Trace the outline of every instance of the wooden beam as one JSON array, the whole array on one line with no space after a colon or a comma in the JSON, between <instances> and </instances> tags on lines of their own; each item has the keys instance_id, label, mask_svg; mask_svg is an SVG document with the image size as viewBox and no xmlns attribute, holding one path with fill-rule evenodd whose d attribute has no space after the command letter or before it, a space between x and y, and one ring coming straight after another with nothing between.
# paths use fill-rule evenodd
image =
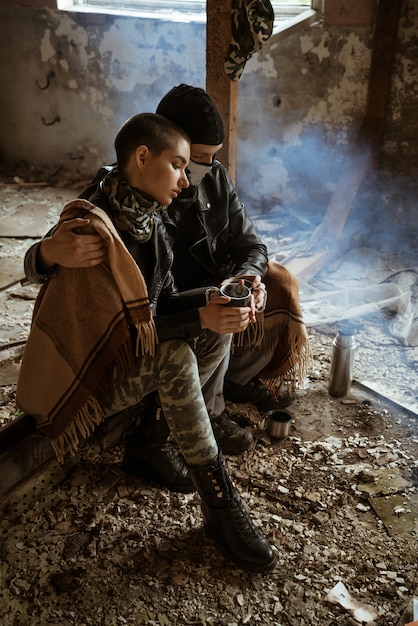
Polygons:
<instances>
[{"instance_id":1,"label":"wooden beam","mask_svg":"<svg viewBox=\"0 0 418 626\"><path fill-rule=\"evenodd\" d=\"M63 471L68 471L76 462L78 455L72 457L68 456L63 467L59 464L49 440L36 429L36 421L30 415L22 415L0 429L0 513L1 511L1 502L14 492L18 486L37 476L42 480L43 472L52 472L58 481L62 479ZM88 445L91 452L97 455L106 450L111 448L125 439L130 429L138 425L143 409L141 403L107 417L88 440Z\"/></svg>"},{"instance_id":2,"label":"wooden beam","mask_svg":"<svg viewBox=\"0 0 418 626\"><path fill-rule=\"evenodd\" d=\"M402 3L402 0L379 0L375 25L375 31L369 80L366 111L366 119L373 120L378 120L376 141L379 145L383 138L383 134L386 117L391 81L393 60Z\"/></svg>"},{"instance_id":3,"label":"wooden beam","mask_svg":"<svg viewBox=\"0 0 418 626\"><path fill-rule=\"evenodd\" d=\"M231 10L232 0L207 0L206 54L206 89L218 109L223 121L225 132L225 138L223 148L218 155L219 160L226 166L234 183L236 175L236 148L237 126L238 80L232 80L226 76L224 69L224 63L231 40Z\"/></svg>"}]
</instances>

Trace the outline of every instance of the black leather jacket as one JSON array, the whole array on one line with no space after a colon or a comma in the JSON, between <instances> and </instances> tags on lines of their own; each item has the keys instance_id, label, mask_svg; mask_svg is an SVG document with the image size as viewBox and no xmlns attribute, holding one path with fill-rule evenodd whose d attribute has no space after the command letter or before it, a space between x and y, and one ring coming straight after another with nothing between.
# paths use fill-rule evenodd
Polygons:
<instances>
[{"instance_id":1,"label":"black leather jacket","mask_svg":"<svg viewBox=\"0 0 418 626\"><path fill-rule=\"evenodd\" d=\"M215 284L230 276L251 275L259 275L264 276L267 270L268 257L267 250L257 233L254 225L238 197L227 170L216 160L211 171L204 178L197 188L197 198L187 201L192 188L186 189L169 207L163 218L173 246L174 254L173 273L178 289L190 289L197 286Z\"/></svg>"},{"instance_id":2,"label":"black leather jacket","mask_svg":"<svg viewBox=\"0 0 418 626\"><path fill-rule=\"evenodd\" d=\"M154 220L155 225L151 240L145 244L137 242L129 233L119 231L122 240L143 273L147 285L151 308L160 341L174 338L191 339L199 335L202 331L199 320L198 307L204 306L205 302L204 289L196 289L183 293L179 293L175 285L171 270L173 259L173 253L167 237L166 230L160 213L154 213ZM38 251L41 242L37 242L26 252L24 264L27 282L42 282L49 276L38 271L37 257ZM109 213L108 203L99 183L91 186L82 196ZM96 190L91 194L92 188Z\"/></svg>"}]
</instances>

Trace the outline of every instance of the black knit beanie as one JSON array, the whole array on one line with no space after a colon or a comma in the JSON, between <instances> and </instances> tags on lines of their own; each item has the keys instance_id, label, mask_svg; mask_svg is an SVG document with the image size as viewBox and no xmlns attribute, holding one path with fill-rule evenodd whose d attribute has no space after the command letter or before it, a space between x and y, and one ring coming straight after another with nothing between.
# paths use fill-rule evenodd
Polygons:
<instances>
[{"instance_id":1,"label":"black knit beanie","mask_svg":"<svg viewBox=\"0 0 418 626\"><path fill-rule=\"evenodd\" d=\"M180 84L172 89L165 95L157 106L156 113L162 115L178 125L189 135L192 144L218 145L222 143L224 139L224 132L222 120L217 109L209 96L203 89L194 87L184 84Z\"/></svg>"}]
</instances>

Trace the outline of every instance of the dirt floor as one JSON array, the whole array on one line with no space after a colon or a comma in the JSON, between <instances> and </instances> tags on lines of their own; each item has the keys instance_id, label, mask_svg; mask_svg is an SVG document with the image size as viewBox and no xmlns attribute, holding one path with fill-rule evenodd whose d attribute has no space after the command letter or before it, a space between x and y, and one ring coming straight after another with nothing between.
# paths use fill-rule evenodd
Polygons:
<instances>
[{"instance_id":1,"label":"dirt floor","mask_svg":"<svg viewBox=\"0 0 418 626\"><path fill-rule=\"evenodd\" d=\"M197 494L179 495L127 475L120 469L123 443L98 455L96 445L85 445L76 465L67 470L54 463L1 501L0 534L0 621L3 626L66 625L81 626L158 625L236 625L315 626L363 624L404 626L412 620L412 600L418 597L417 567L418 505L417 348L401 346L388 332L389 315L380 311L356 320L358 348L355 363L355 381L347 398L331 398L327 388L335 324L309 328L313 359L311 370L290 409L292 424L290 436L284 441L270 440L264 429L265 418L251 405L228 405L228 412L254 433L255 445L241 457L228 457L231 474L254 518L273 543L279 566L265 577L238 570L204 531ZM28 331L36 288L18 284L23 251L52 224L62 203L76 195L72 189L26 187L16 184L1 187L1 255L3 267L0 376L1 424L15 418L14 391L21 353ZM10 216L21 210L21 234L18 219L10 229ZM379 392L370 391L369 380L376 382Z\"/></svg>"}]
</instances>

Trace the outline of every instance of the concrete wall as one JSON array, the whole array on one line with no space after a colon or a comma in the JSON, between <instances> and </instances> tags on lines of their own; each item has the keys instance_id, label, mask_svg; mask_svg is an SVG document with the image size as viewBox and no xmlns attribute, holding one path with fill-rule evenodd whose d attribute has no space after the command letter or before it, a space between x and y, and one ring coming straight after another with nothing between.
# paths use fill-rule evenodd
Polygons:
<instances>
[{"instance_id":1,"label":"concrete wall","mask_svg":"<svg viewBox=\"0 0 418 626\"><path fill-rule=\"evenodd\" d=\"M174 85L183 82L205 87L205 25L112 16L93 16L55 10L2 5L0 9L0 129L1 133L0 156L2 163L18 167L22 161L46 172L65 171L75 179L86 179L105 161L113 160L113 137L120 126L132 113L154 109L162 95ZM335 188L343 159L348 156L365 110L368 76L371 57L372 29L366 26L345 27L317 24L281 40L272 37L265 48L248 62L239 85L239 108L237 158L237 186L241 197L254 213L274 208L286 211L307 212L317 220L321 217ZM416 114L417 74L418 8L416 0L404 0L398 38L384 152L378 165L387 172L409 178L417 171L418 123Z\"/></svg>"},{"instance_id":2,"label":"concrete wall","mask_svg":"<svg viewBox=\"0 0 418 626\"><path fill-rule=\"evenodd\" d=\"M182 81L205 86L205 25L175 23L125 17L95 16L44 9L17 7L0 7L0 79L2 86L0 94L1 110L1 159L8 161L24 161L49 169L62 168L83 176L96 170L102 160L113 159L113 139L120 125L133 114L145 110L153 111L161 96L172 86Z\"/></svg>"}]
</instances>

